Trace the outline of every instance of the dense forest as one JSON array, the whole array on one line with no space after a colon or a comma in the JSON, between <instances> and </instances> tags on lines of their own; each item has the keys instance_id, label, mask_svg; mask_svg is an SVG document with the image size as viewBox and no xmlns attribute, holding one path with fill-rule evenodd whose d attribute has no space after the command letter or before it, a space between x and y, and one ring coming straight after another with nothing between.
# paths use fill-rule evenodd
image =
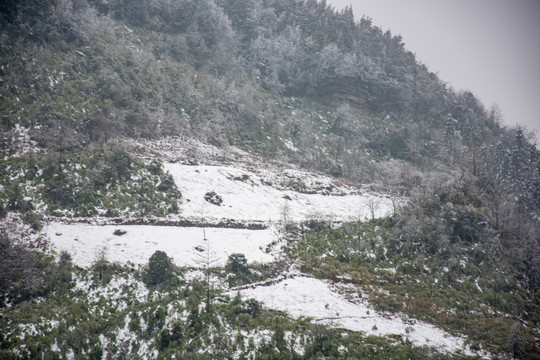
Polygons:
<instances>
[{"instance_id":1,"label":"dense forest","mask_svg":"<svg viewBox=\"0 0 540 360\"><path fill-rule=\"evenodd\" d=\"M405 48L403 38L381 30L365 17L356 20L350 7L337 12L323 0L3 0L0 5L0 216L6 224L14 213L38 232L45 217L67 215L86 217L98 215L95 204L106 202L107 215L163 216L178 211L179 192L158 163L146 163L118 145L117 139L193 138L224 149L232 146L272 159L291 163L410 200L390 218L311 233L292 245L287 255L304 263L301 271L332 280L342 273L354 273L369 278L378 266L349 253L356 239L378 229L388 263L400 264L403 276L423 273L420 284L396 276L388 280L390 295L378 295L376 303L382 310L407 312L453 331L465 328L477 344L503 357L538 358L540 315L540 153L526 128L508 128L497 106L486 108L471 92L452 89ZM61 299L71 275L66 255L59 263L18 247L16 236L5 223L1 229L2 266L0 304L4 317L9 317L9 306L54 293ZM272 321L272 315L236 298L215 310L236 327L241 314L252 329L256 321L292 329L301 325ZM304 358L316 358L320 339L331 339L325 358L335 357L338 342L347 347L356 342L370 342L320 327L297 330L314 341ZM441 307L456 308L448 302L471 303L470 307L459 305L460 321L423 309L430 298ZM257 358L281 358L283 336L257 349ZM422 293L435 275L422 269L428 262L431 269L448 269L439 292ZM204 324L216 328L216 317L200 318L195 305L190 305L197 328L183 337L200 336ZM201 301L205 291L198 282L188 291L163 295ZM460 278L481 278L486 291L471 299L477 288L468 281L455 283ZM396 354L429 358L431 353L397 347ZM162 351L181 338L174 331L161 338ZM1 337L0 356L14 341ZM35 188L40 201L29 201L29 188ZM106 272L121 272L117 266L106 263ZM56 176L63 168L78 176ZM489 310L480 316L474 309L485 305ZM416 294L417 302L409 301L406 292ZM17 268L32 263L32 272ZM350 357L368 355L359 350ZM29 260L16 262L25 253ZM138 183L129 183L136 174Z\"/></svg>"}]
</instances>

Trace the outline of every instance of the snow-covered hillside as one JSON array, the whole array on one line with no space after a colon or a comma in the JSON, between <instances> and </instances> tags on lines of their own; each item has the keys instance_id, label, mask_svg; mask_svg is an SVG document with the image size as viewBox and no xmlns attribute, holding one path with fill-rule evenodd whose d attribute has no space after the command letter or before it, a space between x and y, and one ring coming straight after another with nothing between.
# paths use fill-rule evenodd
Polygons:
<instances>
[{"instance_id":1,"label":"snow-covered hillside","mask_svg":"<svg viewBox=\"0 0 540 360\"><path fill-rule=\"evenodd\" d=\"M238 290L245 298L254 298L271 308L284 311L294 316L308 316L319 322L329 325L355 331L361 331L368 335L400 335L418 345L433 346L445 351L453 352L464 348L462 338L449 335L442 330L430 324L398 316L380 313L372 309L365 299L358 298L357 291L348 285L340 284L333 286L324 281L300 275L293 277L281 279L268 286L262 286L248 287Z\"/></svg>"},{"instance_id":2,"label":"snow-covered hillside","mask_svg":"<svg viewBox=\"0 0 540 360\"><path fill-rule=\"evenodd\" d=\"M169 161L184 158L183 162L165 162L164 169L171 174L182 195L179 214L158 220L161 226L143 225L114 225L106 218L82 223L52 221L46 229L48 237L58 252L65 250L72 254L75 262L81 266L89 266L103 251L110 260L121 263L145 264L155 250L164 250L178 266L197 266L202 248L209 246L216 259L216 265L223 265L231 253L243 253L250 262L270 262L280 255L281 240L279 233L284 223L299 223L312 220L333 224L389 215L393 210L393 206L403 200L371 192L363 188L345 184L338 180L324 175L307 172L275 163L265 163L260 159L235 149L226 154L221 150L200 144L192 144L189 151L173 142L147 143L139 151L154 158L160 156ZM157 219L137 219L123 222L153 223ZM211 192L220 202L205 199ZM204 164L192 165L195 158ZM121 235L114 235L115 230L120 230Z\"/></svg>"},{"instance_id":3,"label":"snow-covered hillside","mask_svg":"<svg viewBox=\"0 0 540 360\"><path fill-rule=\"evenodd\" d=\"M268 262L273 260L273 256L265 251L277 237L271 229L255 230L239 229L188 227L137 225L127 226L53 223L48 226L48 235L57 250L66 250L71 254L75 263L84 267L90 266L103 251L108 260L125 264L129 262L140 265L146 264L151 255L157 250L165 251L172 259L174 263L180 266L194 267L201 266L200 254L209 246L214 258L216 266L223 266L231 253L244 253L249 262ZM125 231L124 235L114 235L116 230Z\"/></svg>"},{"instance_id":4,"label":"snow-covered hillside","mask_svg":"<svg viewBox=\"0 0 540 360\"><path fill-rule=\"evenodd\" d=\"M244 161L202 164L167 162L164 167L172 176L182 195L179 214L161 220L160 225L146 225L110 224L104 219L93 224L85 223L52 221L45 229L52 245L58 252L65 250L72 254L74 262L79 266L88 267L103 253L111 261L144 265L156 250L164 250L178 266L202 267L201 254L210 250L215 265L223 266L231 253L243 253L249 262L269 263L283 256L281 248L285 243L281 232L286 224L299 224L313 219L330 224L388 216L402 200L385 195L373 193L359 187L344 184L333 178L275 164L257 166L257 160ZM431 325L414 321L404 321L401 317L382 314L370 308L366 300L350 295L355 290L334 287L323 281L299 274L294 265L289 271L273 281L234 290L231 294L238 292L245 298L255 298L271 308L285 311L294 317L305 316L313 317L316 321L351 330L377 335L399 334L419 345L435 346L446 351L455 351L464 348L463 339L451 336ZM174 158L169 153L166 159Z\"/></svg>"},{"instance_id":5,"label":"snow-covered hillside","mask_svg":"<svg viewBox=\"0 0 540 360\"><path fill-rule=\"evenodd\" d=\"M217 219L254 220L271 222L291 221L298 222L313 219L321 219L340 222L366 219L372 216L377 217L390 215L392 208L392 201L388 196L370 193L362 189L345 185L334 179L294 169L279 168L267 169L252 169L227 166L195 166L167 163L164 168L172 174L184 198L181 208L181 214L188 217L205 217ZM213 191L224 201L218 206L205 201L205 194Z\"/></svg>"}]
</instances>

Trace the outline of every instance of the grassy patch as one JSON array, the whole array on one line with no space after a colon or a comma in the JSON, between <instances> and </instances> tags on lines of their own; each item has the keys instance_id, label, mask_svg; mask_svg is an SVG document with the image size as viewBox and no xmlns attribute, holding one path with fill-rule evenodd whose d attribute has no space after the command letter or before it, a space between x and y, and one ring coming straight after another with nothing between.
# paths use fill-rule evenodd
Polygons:
<instances>
[{"instance_id":1,"label":"grassy patch","mask_svg":"<svg viewBox=\"0 0 540 360\"><path fill-rule=\"evenodd\" d=\"M379 311L398 312L406 314L410 317L435 324L454 334L466 334L471 342L480 344L494 353L506 352L510 330L514 321L527 311L527 303L534 301L533 295L521 288L510 273L498 271L491 263L478 259L478 252L483 252L480 244L465 245L460 253L449 257L444 251L427 256L423 244L396 240L396 225L391 218L362 223L348 224L338 229L330 229L315 233L307 233L302 240L292 246L288 251L291 257L301 261L301 269L318 277L338 281L344 276L357 286L358 292L368 296L373 306ZM535 332L531 322L523 339L531 343Z\"/></svg>"}]
</instances>

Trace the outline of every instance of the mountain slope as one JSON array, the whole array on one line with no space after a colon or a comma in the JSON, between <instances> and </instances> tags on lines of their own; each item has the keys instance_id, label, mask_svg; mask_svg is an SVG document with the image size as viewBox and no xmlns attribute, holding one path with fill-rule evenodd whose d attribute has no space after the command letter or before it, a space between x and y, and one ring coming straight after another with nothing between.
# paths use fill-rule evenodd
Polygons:
<instances>
[{"instance_id":1,"label":"mountain slope","mask_svg":"<svg viewBox=\"0 0 540 360\"><path fill-rule=\"evenodd\" d=\"M470 93L451 89L406 51L401 38L384 33L367 19L355 21L350 7L338 13L321 1L269 0L143 0L129 1L73 0L21 1L0 3L0 208L2 251L2 323L11 330L2 337L2 356L19 357L41 355L43 340L51 356L136 356L267 357L384 357L380 349L391 348L397 358L434 356L433 350L409 346L408 333L372 339L354 331L345 333L262 308L260 303L225 295L225 288L274 279L292 269L328 282L346 282L376 309L431 323L453 334L466 336L471 351L487 350L497 357L537 358L540 298L540 154L525 129L504 127L496 108L487 109ZM151 252L162 249L175 261L162 287L147 282ZM235 244L219 243L221 257L192 260L193 254L209 254L198 240L201 231L235 240ZM121 287L131 288L145 299L126 289L125 304L117 308L102 304ZM186 248L174 247L175 227L185 228ZM109 289L103 298L86 298L84 292L89 288ZM78 343L65 329L91 334L85 343ZM140 255L127 266L123 254L137 249ZM104 311L121 313L101 323L97 320ZM65 323L51 315L57 313L71 314ZM94 309L89 318L82 315L85 306ZM165 313L179 322L162 321ZM442 357L459 357L464 354L437 354ZM46 255L56 245L56 258ZM123 343L112 346L117 335Z\"/></svg>"},{"instance_id":2,"label":"mountain slope","mask_svg":"<svg viewBox=\"0 0 540 360\"><path fill-rule=\"evenodd\" d=\"M147 358L162 356L170 351L183 357L197 344L163 344L168 332L179 326L186 337L190 337L190 316L183 310L191 300L178 301L182 293L200 281L213 293L204 305L213 307L211 314L201 316L224 317L222 311L236 303L245 303L286 311L282 326L291 327L305 317L315 317L306 330L288 329L286 344L294 348L293 355L310 357L309 338L317 323L354 332L362 331L379 339L370 347L377 347L388 341L397 347L396 354L403 352L398 341L391 340L393 336L416 345L434 347L431 351L458 357L462 352L473 355L462 338L453 336L433 326L412 319L405 321L406 315L380 313L363 300L353 298L357 287L338 283L334 289L322 281L297 272L298 266L286 255L286 251L299 233L338 224L346 220L385 216L402 202L366 191L359 187L341 184L324 175L283 168L283 164L261 163L244 155L250 168L231 164L225 166L164 164L169 169L188 206L180 202L181 213L159 218L91 218L80 224L76 218L58 218L48 221L44 229L44 236L53 253L63 254L63 261L79 268L65 270L64 281L54 278L52 292L47 295L51 308L66 306L65 295L75 299L73 306L87 306L93 315L104 311L119 312L119 318L110 316L99 325L92 325L96 320L80 319L81 326L97 326L90 332L99 337L87 346L77 347L62 331L63 325L76 332L79 328L37 307L33 311L40 320L32 319L5 322L7 353L33 356L35 350L24 346L40 340L42 350L51 356L114 356L119 351L110 343L121 339L125 354ZM269 341L270 349L256 347L233 351L234 357L260 352L267 355L272 351L280 327L266 326L258 314L252 314L254 324L237 325L229 320L220 319L227 324L223 336L237 346L241 343L234 335L237 331L253 341ZM151 259L158 251L165 251L171 262L178 267L171 283L154 288L145 281L144 275L150 268ZM144 318L147 311L166 314L167 321L152 326L153 319L139 325L140 331L133 323L134 318ZM228 270L236 255L247 260L245 274ZM330 350L336 357L353 356L357 350L336 349ZM9 312L9 319L18 319L21 310L16 307ZM221 356L218 350L208 347L203 352L213 357ZM315 306L324 307L333 319L325 319ZM218 335L211 324L206 330L213 339ZM114 306L106 311L100 302L105 300ZM144 340L134 341L142 330ZM74 310L67 310L70 316L78 316ZM424 349L410 350L420 355ZM248 192L250 203L243 202ZM264 331L269 331L270 338L265 338ZM212 190L214 197L204 196ZM257 332L245 331L253 326ZM371 322L367 329L365 323L367 318ZM283 304L296 304L293 309ZM160 331L152 336L155 326ZM286 353L278 347L281 357ZM50 269L54 274L60 269Z\"/></svg>"}]
</instances>

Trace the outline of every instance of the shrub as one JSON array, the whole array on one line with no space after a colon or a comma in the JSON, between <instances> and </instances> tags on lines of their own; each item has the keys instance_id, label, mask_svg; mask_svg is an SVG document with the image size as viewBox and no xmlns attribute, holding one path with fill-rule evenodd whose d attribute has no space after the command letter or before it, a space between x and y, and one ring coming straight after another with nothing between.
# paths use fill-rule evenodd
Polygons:
<instances>
[{"instance_id":1,"label":"shrub","mask_svg":"<svg viewBox=\"0 0 540 360\"><path fill-rule=\"evenodd\" d=\"M257 300L253 299L249 299L245 302L244 307L244 309L245 313L249 315L253 318L257 317L260 314L261 310L261 305Z\"/></svg>"},{"instance_id":2,"label":"shrub","mask_svg":"<svg viewBox=\"0 0 540 360\"><path fill-rule=\"evenodd\" d=\"M58 290L65 291L71 287L72 282L73 278L72 273L73 267L72 258L70 254L66 251L61 251L59 259L57 265L56 277L55 282L56 280L56 287Z\"/></svg>"},{"instance_id":3,"label":"shrub","mask_svg":"<svg viewBox=\"0 0 540 360\"><path fill-rule=\"evenodd\" d=\"M171 261L167 254L163 251L158 250L150 257L146 271L144 275L144 282L148 287L160 285L168 281L172 278L173 274L173 266Z\"/></svg>"},{"instance_id":4,"label":"shrub","mask_svg":"<svg viewBox=\"0 0 540 360\"><path fill-rule=\"evenodd\" d=\"M240 285L249 282L251 274L244 254L239 253L235 253L230 255L225 266L225 270L230 273L228 280L230 286Z\"/></svg>"},{"instance_id":5,"label":"shrub","mask_svg":"<svg viewBox=\"0 0 540 360\"><path fill-rule=\"evenodd\" d=\"M47 295L51 290L50 284L53 279L54 265L52 261L52 257L44 255L42 252L26 248L22 245L13 243L8 233L0 228L0 254L2 254L2 261L0 261L0 309L8 303L16 304L25 301L29 300L35 297Z\"/></svg>"},{"instance_id":6,"label":"shrub","mask_svg":"<svg viewBox=\"0 0 540 360\"><path fill-rule=\"evenodd\" d=\"M43 227L42 220L43 216L32 211L28 211L23 215L23 219L26 224L30 225L33 230L36 231L40 231Z\"/></svg>"},{"instance_id":7,"label":"shrub","mask_svg":"<svg viewBox=\"0 0 540 360\"><path fill-rule=\"evenodd\" d=\"M148 334L153 334L154 332L161 331L165 324L167 315L167 311L163 306L158 306L156 310L152 311L148 314L147 325L147 330Z\"/></svg>"},{"instance_id":8,"label":"shrub","mask_svg":"<svg viewBox=\"0 0 540 360\"><path fill-rule=\"evenodd\" d=\"M112 279L112 275L110 269L110 264L106 256L107 248L103 247L97 251L95 260L92 266L94 274L94 280L100 283L108 284L111 279Z\"/></svg>"},{"instance_id":9,"label":"shrub","mask_svg":"<svg viewBox=\"0 0 540 360\"><path fill-rule=\"evenodd\" d=\"M175 189L176 186L173 178L171 174L167 173L168 174L163 175L161 179L161 183L158 186L158 190L165 192L167 192Z\"/></svg>"},{"instance_id":10,"label":"shrub","mask_svg":"<svg viewBox=\"0 0 540 360\"><path fill-rule=\"evenodd\" d=\"M306 357L327 358L336 356L338 353L337 348L335 342L336 339L339 339L339 334L333 330L318 324L311 326L310 333L310 342L306 348Z\"/></svg>"},{"instance_id":11,"label":"shrub","mask_svg":"<svg viewBox=\"0 0 540 360\"><path fill-rule=\"evenodd\" d=\"M6 217L7 215L7 210L5 205L1 202L0 203L0 219L2 219Z\"/></svg>"},{"instance_id":12,"label":"shrub","mask_svg":"<svg viewBox=\"0 0 540 360\"><path fill-rule=\"evenodd\" d=\"M162 175L163 173L163 164L160 162L156 160L153 160L150 164L146 165L146 167L151 174L156 175Z\"/></svg>"},{"instance_id":13,"label":"shrub","mask_svg":"<svg viewBox=\"0 0 540 360\"><path fill-rule=\"evenodd\" d=\"M225 268L227 271L232 273L236 275L248 275L250 271L247 262L245 255L241 253L232 253L228 258Z\"/></svg>"},{"instance_id":14,"label":"shrub","mask_svg":"<svg viewBox=\"0 0 540 360\"><path fill-rule=\"evenodd\" d=\"M219 206L222 204L223 200L221 196L219 195L214 191L210 191L205 194L204 199L208 202L215 205Z\"/></svg>"}]
</instances>

